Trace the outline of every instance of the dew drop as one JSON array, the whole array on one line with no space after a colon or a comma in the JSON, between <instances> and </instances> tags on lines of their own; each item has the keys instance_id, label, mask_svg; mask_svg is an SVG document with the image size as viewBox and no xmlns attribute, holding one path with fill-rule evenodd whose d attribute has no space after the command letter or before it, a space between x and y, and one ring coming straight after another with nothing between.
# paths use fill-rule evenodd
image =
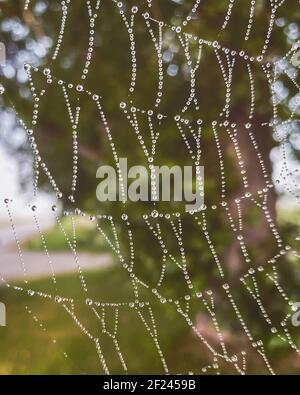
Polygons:
<instances>
[{"instance_id":1,"label":"dew drop","mask_svg":"<svg viewBox=\"0 0 300 395\"><path fill-rule=\"evenodd\" d=\"M156 210L153 210L151 214L151 215L153 218L157 218L159 214L158 213Z\"/></svg>"}]
</instances>

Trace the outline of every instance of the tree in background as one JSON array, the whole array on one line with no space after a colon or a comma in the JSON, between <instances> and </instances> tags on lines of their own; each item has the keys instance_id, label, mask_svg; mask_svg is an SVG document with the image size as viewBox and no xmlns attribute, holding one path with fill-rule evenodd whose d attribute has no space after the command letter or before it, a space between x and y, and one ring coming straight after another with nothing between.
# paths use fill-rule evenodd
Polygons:
<instances>
[{"instance_id":1,"label":"tree in background","mask_svg":"<svg viewBox=\"0 0 300 395\"><path fill-rule=\"evenodd\" d=\"M122 253L126 262L132 260L127 229L127 217L133 230L134 246L134 266L124 267L135 287L149 286L159 302L183 298L191 293L190 285L196 293L212 290L218 310L218 326L236 336L228 340L233 349L250 343L232 305L224 296L228 283L253 336L252 347L276 359L278 350L273 347L275 332L289 309L275 287L273 257L286 247L286 240L281 241L276 229L276 192L272 184L271 150L280 131L273 123L287 120L291 114L290 101L297 91L288 77L292 71L289 65L276 66L275 75L272 62L286 54L298 38L296 22L300 16L299 5L287 0L279 7L279 1L249 1L246 6L239 1L204 1L192 10L189 1L155 1L143 2L136 11L133 0L120 7L113 1L104 2L92 25L87 8L80 2L35 2L24 12L23 1L2 3L1 39L7 46L8 64L4 73L7 96L14 98L14 107L28 126L32 123L33 94L47 86L47 93L40 98L38 119L32 126L39 154L50 171L62 195L64 209L69 211L77 207L93 215L113 215L116 220ZM95 196L97 184L96 171L100 164L115 164L111 142L119 157L128 157L129 165L194 165L199 153L199 165L205 168L205 209L198 214L185 212L183 203L159 202L154 208L152 202L125 203L117 202L98 203ZM78 144L75 148L78 161L76 192L71 190L74 170L74 141L63 90L51 79L51 75L64 82L73 116L80 105L80 112L77 130ZM155 219L154 209L160 213L179 212L183 230L182 238L187 264L187 272L172 261L170 254L178 263L182 258L177 236L169 221ZM296 264L282 253L282 258L275 259L280 274L290 289L296 290ZM204 324L214 332L215 323L205 306L193 301L191 305L191 318L201 330ZM261 298L268 307L264 312L253 295L252 270L257 274L262 266L266 268L258 281ZM52 188L39 163L33 162L39 174L39 187L52 192ZM294 153L298 143L295 138L299 128L292 125L285 142ZM38 67L38 71L30 70L35 91L31 93L23 66L24 62ZM145 213L151 223L159 220L162 238L167 254L154 233L155 225L145 226ZM151 151L150 116L154 133L159 133L156 149ZM272 315L274 324L254 322L253 316L259 313L267 320ZM30 149L27 143L15 150L20 160ZM69 82L91 92L91 97L79 93L80 88L68 89ZM92 40L92 60L86 65L87 47ZM192 133L198 132L201 127L200 146ZM130 20L134 14L134 25L130 28L123 22ZM135 116L139 127L139 135L131 122ZM220 339L211 335L211 342L219 345ZM64 12L66 17L64 26L59 23ZM55 48L59 48L58 55L51 59ZM5 104L8 109L12 104L7 100ZM136 68L131 61L136 58ZM277 106L277 118L273 117ZM148 12L153 19L145 17ZM163 272L165 281L160 281Z\"/></svg>"}]
</instances>

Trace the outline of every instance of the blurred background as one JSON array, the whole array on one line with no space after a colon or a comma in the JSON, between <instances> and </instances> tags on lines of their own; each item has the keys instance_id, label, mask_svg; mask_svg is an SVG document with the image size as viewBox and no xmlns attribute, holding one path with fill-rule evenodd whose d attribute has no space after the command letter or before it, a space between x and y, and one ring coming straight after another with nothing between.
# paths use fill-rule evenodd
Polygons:
<instances>
[{"instance_id":1,"label":"blurred background","mask_svg":"<svg viewBox=\"0 0 300 395\"><path fill-rule=\"evenodd\" d=\"M1 65L0 156L0 266L1 272L0 299L7 307L7 326L0 328L0 374L54 374L127 373L163 373L167 364L170 373L240 374L235 362L248 373L271 373L265 357L275 373L299 373L299 329L290 323L291 305L300 301L299 240L299 125L300 103L298 68L291 63L291 50L300 37L300 6L297 1L237 0L194 1L184 0L122 1L102 0L97 11L97 1L17 1L0 1L0 41L6 45L6 62ZM156 165L194 165L195 142L190 131L201 129L199 165L205 170L205 209L198 216L185 212L183 203L159 202L155 206L150 202L98 202L96 198L96 170L101 165L115 165L111 141L119 157L127 157L130 165L150 165L128 115L135 112L145 147L150 147L149 110L154 112L152 127L159 135L156 148L151 154ZM74 168L74 142L66 101L58 80L65 81L71 112L80 106L78 126L78 162L76 191L71 191ZM182 258L177 237L165 213L179 213L188 274L177 264ZM144 216L151 218L153 208L164 215L159 218L161 236L170 253L167 257ZM201 59L195 75L195 99L186 106L191 90L191 70L197 61L200 47ZM56 183L59 193L35 159L41 157ZM224 288L227 283L243 319L243 326ZM259 292L263 308L253 296L252 269L255 273L254 290ZM186 120L179 129L174 118L178 113ZM117 233L117 253L108 242L104 234L112 241ZM34 94L46 89L35 108ZM232 79L230 93L224 82L224 75ZM132 230L134 258L128 236L128 227ZM136 75L132 76L132 57L136 59ZM93 59L86 63L89 42ZM152 339L156 329L161 350ZM79 94L78 84L92 95ZM224 278L219 277L218 261L223 268ZM128 269L120 259L120 250L124 260L131 263ZM120 105L135 109L125 114ZM100 302L92 311L89 300ZM101 108L97 107L93 94L100 98ZM28 130L33 130L35 141L30 141ZM38 176L38 190L36 194L33 185ZM84 276L77 270L78 257ZM203 337L216 352L212 354ZM216 119L217 139L212 124ZM156 94L162 80L161 96ZM248 272L246 284L241 281ZM27 282L23 282L25 266ZM31 65L30 74L24 65ZM144 13L152 16L145 20Z\"/></svg>"}]
</instances>

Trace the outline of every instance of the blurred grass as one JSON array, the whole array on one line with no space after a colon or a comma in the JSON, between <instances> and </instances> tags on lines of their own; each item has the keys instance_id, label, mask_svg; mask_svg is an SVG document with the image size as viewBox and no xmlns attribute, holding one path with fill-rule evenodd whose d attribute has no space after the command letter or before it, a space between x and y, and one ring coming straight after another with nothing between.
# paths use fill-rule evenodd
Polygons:
<instances>
[{"instance_id":1,"label":"blurred grass","mask_svg":"<svg viewBox=\"0 0 300 395\"><path fill-rule=\"evenodd\" d=\"M99 233L91 221L90 221L84 217L76 220L76 240L77 246L75 250L85 252L92 252L96 253L109 251L108 245L103 237L99 237ZM300 210L293 208L284 208L280 207L277 211L278 217L277 219L279 224L283 231L282 233L287 236L289 242L295 239L299 232L300 214ZM49 251L70 251L70 248L58 224L57 225L43 233L46 241L47 247ZM42 241L39 235L36 235L23 242L22 247L23 248L30 251L44 251ZM62 217L61 222L68 238L72 241L73 235L73 229L72 222L70 217ZM253 215L248 217L248 224L254 219L254 213L250 213Z\"/></svg>"},{"instance_id":2,"label":"blurred grass","mask_svg":"<svg viewBox=\"0 0 300 395\"><path fill-rule=\"evenodd\" d=\"M107 244L102 237L99 237L99 233L88 219L82 218L80 220L76 219L76 250L81 251L98 253L99 252L107 251ZM49 251L70 251L69 245L58 224L53 227L54 228L48 230L43 233ZM43 251L44 249L42 241L39 235L35 235L22 243L23 248L30 251ZM68 217L62 217L61 222L65 232L70 241L73 239L73 228L71 219Z\"/></svg>"},{"instance_id":3,"label":"blurred grass","mask_svg":"<svg viewBox=\"0 0 300 395\"><path fill-rule=\"evenodd\" d=\"M103 373L94 343L85 336L74 321L61 305L38 296L31 297L26 293L7 288L0 288L0 300L7 306L7 328L0 327L0 374L94 374ZM171 373L180 374L191 370L195 373L199 373L202 367L206 365L210 355L201 344L192 334L190 329L175 311L157 302L151 292L141 288L140 293L140 300L150 300L158 330L159 343L166 359ZM162 364L159 358L152 339L138 315L136 310L127 306L119 308L119 327L117 336L129 373L142 374L163 373ZM83 291L77 273L57 277L57 291L50 279L35 280L30 283L30 289L64 297L72 297L75 301L75 314L92 335L100 339L103 354L111 374L123 374L124 372L112 341L108 336L102 333L101 323L92 312L85 302L86 295ZM125 273L117 266L97 272L90 272L85 275L88 288L88 296L97 301L114 303L134 301L133 287ZM274 335L266 348L272 356L272 363L276 364L276 357L281 371L291 374L299 374L299 366L295 364L291 352ZM77 250L99 252L105 249L88 221L81 221L76 228ZM295 210L281 210L277 221L291 240L299 233L299 212ZM49 251L65 250L69 248L59 228L56 227L44 233ZM24 244L26 248L38 251L43 250L39 237L33 237ZM115 308L106 308L107 330L113 329ZM257 357L250 358L249 373L262 373L265 369L260 365L256 365ZM73 231L70 218L63 218L63 225L68 237L72 239ZM147 306L143 310L149 324ZM222 373L228 371L228 366L222 369ZM199 312L199 305L193 310ZM46 331L39 324L45 325ZM33 318L35 314L39 321ZM66 359L64 352L68 355Z\"/></svg>"},{"instance_id":4,"label":"blurred grass","mask_svg":"<svg viewBox=\"0 0 300 395\"><path fill-rule=\"evenodd\" d=\"M103 333L101 323L86 303L87 296L96 301L114 303L127 303L135 300L127 275L118 266L97 272L88 272L85 276L88 292L84 293L77 273L57 277L57 291L49 278L32 281L25 291L16 290L11 287L0 287L0 301L5 303L7 311L7 327L0 327L0 375L5 374L103 374L103 369L96 351L95 343L86 336L60 303L54 302L55 295L74 299L74 313L84 327L95 337L100 338L101 350L111 374L125 374L111 339ZM165 304L158 303L151 292L140 289L140 300L150 301L158 333L159 344L172 374L201 373L201 369L206 365L212 355L192 333L191 329L176 311ZM162 364L152 339L135 309L127 305L119 306L118 332L116 338L130 374L164 374ZM299 374L299 366L292 353L274 337L267 349L272 355L271 363L278 367L284 374ZM266 368L260 359L248 348L247 374L267 374ZM105 307L106 330L113 331L114 325L115 307ZM240 349L238 334L232 333L229 347L232 351ZM31 296L26 292L30 289L36 292L41 291L52 295L52 300L37 295ZM140 309L150 328L151 322L148 307ZM234 374L238 373L231 366L223 364L222 373ZM97 312L101 315L101 308L97 307ZM20 282L17 286L24 287ZM194 307L199 310L199 304ZM208 374L215 372L211 370Z\"/></svg>"},{"instance_id":5,"label":"blurred grass","mask_svg":"<svg viewBox=\"0 0 300 395\"><path fill-rule=\"evenodd\" d=\"M0 299L7 307L7 327L0 327L0 374L92 374L103 373L94 343L84 335L62 305L39 296L29 296L27 292L17 291L11 288L0 288ZM199 350L200 345L193 346L194 341L185 322L179 319L177 314L162 308L163 306L153 300L153 313L158 326L159 342L173 373L186 373L193 365L198 372L206 357ZM163 373L162 366L152 339L134 308L126 306L119 308L119 325L117 338L130 374ZM101 334L101 324L85 301L86 294L83 292L77 275L64 275L57 278L57 288L64 291L58 294L65 297L73 296L75 303L75 314L83 325L95 336L99 336L104 356L111 374L120 374L124 373L112 342L107 335ZM95 300L113 302L134 300L132 287L124 273L118 268L112 268L97 272L90 272L85 276L90 296ZM49 278L30 282L30 289L55 294L54 287ZM113 329L115 308L106 308L107 330ZM148 323L150 322L147 306L143 310ZM150 299L141 293L140 299ZM68 355L66 359L64 352Z\"/></svg>"}]
</instances>

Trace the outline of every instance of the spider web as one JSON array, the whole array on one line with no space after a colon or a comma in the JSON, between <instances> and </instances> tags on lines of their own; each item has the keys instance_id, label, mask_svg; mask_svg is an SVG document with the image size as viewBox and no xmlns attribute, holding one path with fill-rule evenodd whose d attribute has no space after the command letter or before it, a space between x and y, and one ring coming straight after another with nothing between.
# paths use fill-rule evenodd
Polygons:
<instances>
[{"instance_id":1,"label":"spider web","mask_svg":"<svg viewBox=\"0 0 300 395\"><path fill-rule=\"evenodd\" d=\"M127 97L119 103L120 110L137 139L149 168L152 173L163 125L166 120L173 123L174 133L178 133L194 166L205 165L205 144L202 133L209 126L215 143L219 191L213 204L202 205L200 210L185 214L175 211L161 212L154 201L152 209L138 215L141 226L136 230L133 221L126 209L127 205L123 189L122 200L123 212L120 216L89 213L76 206L76 193L79 188L77 175L79 166L78 145L78 127L83 110L83 101L92 101L105 131L121 184L124 180L117 163L120 157L115 142L117 138L107 116L100 92L85 89L85 82L93 62L94 50L95 26L107 2L103 0L82 1L82 8L88 15L90 27L86 58L80 75L81 83L64 80L54 74L51 66L60 56L72 3L68 0L61 2L61 19L52 57L47 66L39 67L25 64L34 105L30 124L15 110L20 124L27 133L34 160L34 196L38 194L40 176L43 172L56 195L57 202L49 208L67 245L83 293L80 300L60 289L55 260L51 255L39 220L38 207L33 203L29 210L43 246L45 259L41 264L46 266L53 285L53 294L30 288L31 268L22 249L14 219L14 203L8 196L4 201L17 247L24 284L20 287L10 283L2 273L2 283L19 293L57 303L95 347L101 373L111 374L110 361L106 360L104 348L106 342L112 345L124 373L131 373L125 353L119 340L120 332L131 328L120 322L121 311L128 310L142 323L141 328L153 343L153 354L160 359L162 372L171 373L168 360L160 343L160 317L155 316L153 304L168 306L190 328L207 358L207 364L190 373L211 373L220 374L228 368L239 374L247 374L250 359L256 359L262 368L270 374L277 373L268 355L266 340L255 332L255 325L261 325L267 334L271 334L287 345L299 359L300 351L289 323L295 301L284 283L279 270L287 256L299 261L300 253L283 241L269 206L270 193L274 186L255 136L256 97L260 88L256 82L256 71L260 70L269 88L273 114L271 122L262 122L260 126L267 131L271 127L279 144L281 155L281 166L276 182L299 202L297 171L290 170L288 138L292 128L297 126L297 105L286 120L281 120L278 114L280 103L275 83L284 76L292 83L297 94L300 90L295 69L292 74L289 61L298 48L295 44L284 56L273 61L268 60L267 53L277 12L287 1L272 0L268 2L269 24L261 50L254 57L243 50L236 50L220 44L220 39L228 28L233 10L239 1L230 0L216 41L210 41L188 32L189 24L197 21L201 0L191 2L190 12L176 24L156 19L152 14L153 0L146 1L139 5L129 6L124 2L111 0L128 33L131 70ZM45 98L55 92L63 95L72 136L72 172L68 199L74 208L60 214L58 208L63 195L59 185L41 154L36 139L39 123L39 112ZM98 300L89 292L88 268L83 265L77 249L77 225L83 216L88 219L101 239L105 241L120 269L124 271L132 288L132 299L115 301ZM188 95L183 105L176 114L164 113L161 106L164 96L166 70L164 66L163 53L169 42L170 31L188 66L185 72L190 85ZM153 106L145 108L133 101L139 69L136 30L141 23L152 41L157 60L158 82ZM225 85L225 100L214 120L207 120L199 115L196 121L190 119L190 110L201 114L201 101L206 99L199 96L196 86L201 59L206 56L212 56ZM215 280L210 289L202 289L200 280L193 277L193 269L189 262L191 252L187 250L185 228L186 214L193 223L215 269ZM266 260L256 259L247 236L245 213L247 207L253 207L269 226L270 235L276 244L277 253ZM161 251L160 275L155 285L149 284L137 266L135 251L135 235L142 230L156 241ZM216 246L213 224L215 216L224 217L224 229L241 252L244 263L239 285L231 284L229 270ZM235 70L241 63L248 80L249 90L248 121L242 125L237 123L231 111L231 102ZM229 182L225 164L226 148L223 144L224 135L230 143L233 153L232 160L236 163L244 192L235 198L234 204L228 199ZM235 351L228 340L228 328L220 307L220 294L227 307L234 315L234 325L242 329L244 335ZM253 186L241 144L241 134L247 137L247 144L251 146L256 158L253 167L263 175L264 185L258 189ZM264 299L264 284L266 280L273 285L273 297L282 300L285 306L279 315L273 316ZM252 322L246 319L239 304L239 293L246 293L250 304L256 307L257 317ZM165 295L163 286L168 279L170 265L174 267L183 287ZM78 306L84 304L97 321L97 328L89 328L81 321ZM246 43L253 32L257 1L250 1L248 24L243 34ZM30 306L26 305L26 310L43 332L48 330ZM73 236L67 234L62 220L64 216L71 217ZM194 308L204 311L202 315L203 325L195 323ZM35 75L42 76L44 85L36 87ZM178 246L178 251L168 247L170 238ZM196 181L202 186L204 181L199 174ZM25 9L31 8L31 1L26 0ZM213 336L205 331L205 326L211 328ZM157 195L152 183L151 194Z\"/></svg>"}]
</instances>

